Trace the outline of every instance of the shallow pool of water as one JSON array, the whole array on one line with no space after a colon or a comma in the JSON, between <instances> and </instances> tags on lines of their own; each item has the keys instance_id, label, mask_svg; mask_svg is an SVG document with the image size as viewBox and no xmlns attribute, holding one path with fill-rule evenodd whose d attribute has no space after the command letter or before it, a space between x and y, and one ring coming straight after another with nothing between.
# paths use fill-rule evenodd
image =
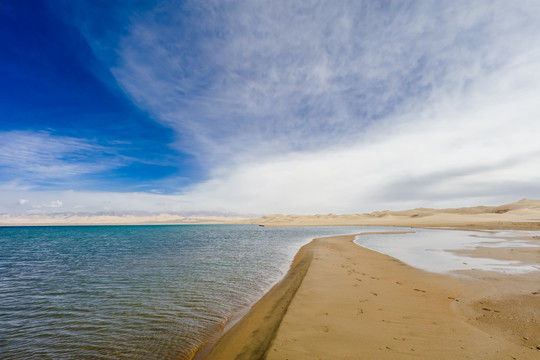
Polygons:
<instances>
[{"instance_id":1,"label":"shallow pool of water","mask_svg":"<svg viewBox=\"0 0 540 360\"><path fill-rule=\"evenodd\" d=\"M410 265L427 271L441 273L449 273L462 270L473 270L494 271L504 273L525 273L540 270L540 264L529 264L516 261L467 256L452 251L459 250L471 250L480 246L485 247L540 247L540 240L524 240L523 236L538 236L539 232L521 231L505 231L498 233L432 229L412 229L411 233L381 234L369 234L356 237L355 243L362 246L394 257Z\"/></svg>"}]
</instances>

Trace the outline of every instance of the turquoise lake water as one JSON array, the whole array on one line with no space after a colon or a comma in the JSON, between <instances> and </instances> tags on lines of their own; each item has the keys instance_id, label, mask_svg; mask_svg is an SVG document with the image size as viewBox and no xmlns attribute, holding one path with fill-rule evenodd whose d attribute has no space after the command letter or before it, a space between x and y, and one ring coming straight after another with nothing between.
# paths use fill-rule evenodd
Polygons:
<instances>
[{"instance_id":1,"label":"turquoise lake water","mask_svg":"<svg viewBox=\"0 0 540 360\"><path fill-rule=\"evenodd\" d=\"M213 334L219 331L229 319L257 300L284 275L298 249L315 237L339 234L351 234L375 228L355 227L295 227L273 228L250 225L183 225L179 226L100 226L78 227L0 227L0 359L188 359Z\"/></svg>"}]
</instances>

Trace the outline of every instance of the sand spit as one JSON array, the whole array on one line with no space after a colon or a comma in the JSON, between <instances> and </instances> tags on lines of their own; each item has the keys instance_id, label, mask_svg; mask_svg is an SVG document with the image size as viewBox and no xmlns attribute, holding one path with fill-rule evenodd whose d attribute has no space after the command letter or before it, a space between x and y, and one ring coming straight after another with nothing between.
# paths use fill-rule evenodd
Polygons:
<instances>
[{"instance_id":1,"label":"sand spit","mask_svg":"<svg viewBox=\"0 0 540 360\"><path fill-rule=\"evenodd\" d=\"M288 276L249 311L247 316L228 332L206 358L211 359L404 359L536 359L540 354L540 284L534 275L508 275L470 271L469 277L448 276L425 272L411 267L391 257L360 247L353 243L354 236L337 236L316 239L300 250Z\"/></svg>"},{"instance_id":2,"label":"sand spit","mask_svg":"<svg viewBox=\"0 0 540 360\"><path fill-rule=\"evenodd\" d=\"M199 353L195 359L207 358L224 359L261 359L265 357L285 315L291 302L295 296L309 268L313 258L313 253L309 247L305 246L297 254L286 277L269 291L260 301L256 303L248 313L229 331L224 336L211 351L210 355L207 354L209 349L203 350L204 355Z\"/></svg>"}]
</instances>

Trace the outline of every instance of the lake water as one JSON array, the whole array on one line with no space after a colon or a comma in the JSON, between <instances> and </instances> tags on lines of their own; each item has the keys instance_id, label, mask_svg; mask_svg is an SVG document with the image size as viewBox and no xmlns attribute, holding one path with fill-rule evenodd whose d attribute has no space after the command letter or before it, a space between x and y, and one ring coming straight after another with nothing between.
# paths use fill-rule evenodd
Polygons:
<instances>
[{"instance_id":1,"label":"lake water","mask_svg":"<svg viewBox=\"0 0 540 360\"><path fill-rule=\"evenodd\" d=\"M408 229L409 233L400 233L384 235L375 234L358 236L354 242L359 245L396 258L409 265L428 271L449 274L453 274L457 271L464 270L474 270L491 271L509 274L540 271L540 264L530 264L517 261L465 256L457 253L452 250L472 250L478 247L521 247L540 248L540 240L522 240L526 236L539 236L540 232L516 231L500 231L496 233L435 229Z\"/></svg>"},{"instance_id":2,"label":"lake water","mask_svg":"<svg viewBox=\"0 0 540 360\"><path fill-rule=\"evenodd\" d=\"M284 275L298 249L315 237L339 234L351 234L374 229L363 227L294 227L274 228L249 225L184 225L180 226L100 226L78 227L0 227L0 359L188 359L213 334L217 332L233 317L258 299Z\"/></svg>"}]
</instances>

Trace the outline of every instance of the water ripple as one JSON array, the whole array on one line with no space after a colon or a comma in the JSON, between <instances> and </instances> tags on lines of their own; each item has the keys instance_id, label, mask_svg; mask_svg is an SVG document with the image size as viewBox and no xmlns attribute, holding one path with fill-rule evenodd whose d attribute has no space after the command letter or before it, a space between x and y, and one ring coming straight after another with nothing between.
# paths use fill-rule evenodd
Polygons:
<instances>
[{"instance_id":1,"label":"water ripple","mask_svg":"<svg viewBox=\"0 0 540 360\"><path fill-rule=\"evenodd\" d=\"M0 349L2 359L186 359L214 333L221 329L233 315L253 302L283 275L299 247L313 237L334 234L360 232L359 228L260 228L256 226L123 226L69 227L0 227Z\"/></svg>"}]
</instances>

